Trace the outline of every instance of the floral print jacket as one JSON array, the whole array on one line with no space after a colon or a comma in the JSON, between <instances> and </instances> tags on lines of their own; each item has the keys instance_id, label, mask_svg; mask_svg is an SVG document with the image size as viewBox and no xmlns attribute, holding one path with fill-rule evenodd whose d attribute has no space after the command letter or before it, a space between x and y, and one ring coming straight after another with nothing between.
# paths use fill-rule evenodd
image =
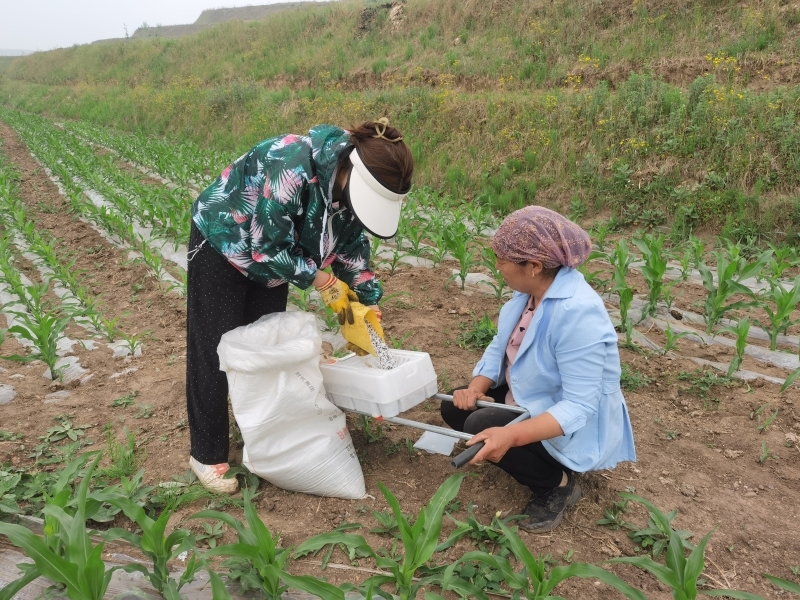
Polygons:
<instances>
[{"instance_id":1,"label":"floral print jacket","mask_svg":"<svg viewBox=\"0 0 800 600\"><path fill-rule=\"evenodd\" d=\"M364 305L376 304L382 295L382 286L369 268L370 246L363 229L351 211L332 202L332 191L339 158L352 144L346 131L330 125L320 125L311 129L308 136L283 135L264 140L225 169L217 179L198 196L192 207L193 221L209 244L245 275L270 287L289 282L304 290L312 284L317 270L331 265L334 274L352 288Z\"/></svg>"}]
</instances>

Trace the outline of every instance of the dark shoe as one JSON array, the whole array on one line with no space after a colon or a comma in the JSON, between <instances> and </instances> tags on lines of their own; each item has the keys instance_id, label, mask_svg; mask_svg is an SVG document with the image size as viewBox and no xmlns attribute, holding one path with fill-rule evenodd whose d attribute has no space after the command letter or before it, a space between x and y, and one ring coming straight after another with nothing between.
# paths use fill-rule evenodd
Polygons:
<instances>
[{"instance_id":1,"label":"dark shoe","mask_svg":"<svg viewBox=\"0 0 800 600\"><path fill-rule=\"evenodd\" d=\"M529 518L519 523L519 527L529 532L540 533L552 531L560 524L566 509L574 505L581 497L581 490L575 480L574 474L569 473L567 485L539 494L533 494L524 512Z\"/></svg>"}]
</instances>

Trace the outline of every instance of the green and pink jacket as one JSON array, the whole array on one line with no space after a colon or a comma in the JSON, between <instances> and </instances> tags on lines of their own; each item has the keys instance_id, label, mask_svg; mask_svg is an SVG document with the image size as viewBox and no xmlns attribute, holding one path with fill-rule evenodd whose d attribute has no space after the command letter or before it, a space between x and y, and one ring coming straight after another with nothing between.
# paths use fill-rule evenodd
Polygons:
<instances>
[{"instance_id":1,"label":"green and pink jacket","mask_svg":"<svg viewBox=\"0 0 800 600\"><path fill-rule=\"evenodd\" d=\"M334 203L331 196L339 159L352 145L346 131L330 125L320 125L310 130L308 136L282 135L262 141L224 170L218 178L198 196L192 207L193 221L208 243L243 274L270 287L289 282L303 290L311 285L318 270L331 265L333 273L352 288L364 305L376 304L382 295L382 286L369 267L370 245L362 227L351 211Z\"/></svg>"}]
</instances>

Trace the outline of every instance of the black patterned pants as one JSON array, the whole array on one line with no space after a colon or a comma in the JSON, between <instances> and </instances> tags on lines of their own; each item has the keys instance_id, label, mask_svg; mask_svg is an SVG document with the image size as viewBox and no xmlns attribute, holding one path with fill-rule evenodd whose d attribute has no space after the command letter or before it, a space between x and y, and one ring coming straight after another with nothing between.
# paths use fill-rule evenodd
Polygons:
<instances>
[{"instance_id":1,"label":"black patterned pants","mask_svg":"<svg viewBox=\"0 0 800 600\"><path fill-rule=\"evenodd\" d=\"M186 390L189 429L191 438L191 455L202 464L227 463L229 450L229 424L227 376L220 368L217 347L223 334L238 327L252 323L267 314L285 311L288 297L288 284L269 288L244 276L223 256L206 243L196 226L192 222L189 249L187 307L187 335Z\"/></svg>"}]
</instances>

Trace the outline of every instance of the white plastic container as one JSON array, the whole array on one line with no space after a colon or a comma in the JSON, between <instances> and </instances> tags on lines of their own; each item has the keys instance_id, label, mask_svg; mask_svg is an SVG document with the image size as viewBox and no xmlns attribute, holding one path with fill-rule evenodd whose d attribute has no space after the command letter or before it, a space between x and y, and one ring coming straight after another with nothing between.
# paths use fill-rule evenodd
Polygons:
<instances>
[{"instance_id":1,"label":"white plastic container","mask_svg":"<svg viewBox=\"0 0 800 600\"><path fill-rule=\"evenodd\" d=\"M320 364L325 392L328 399L339 408L377 417L391 418L419 404L436 393L438 389L437 377L429 355L423 352L391 350L399 366L395 369L389 370L380 369L377 359L370 355L362 357L353 355L331 364Z\"/></svg>"}]
</instances>

